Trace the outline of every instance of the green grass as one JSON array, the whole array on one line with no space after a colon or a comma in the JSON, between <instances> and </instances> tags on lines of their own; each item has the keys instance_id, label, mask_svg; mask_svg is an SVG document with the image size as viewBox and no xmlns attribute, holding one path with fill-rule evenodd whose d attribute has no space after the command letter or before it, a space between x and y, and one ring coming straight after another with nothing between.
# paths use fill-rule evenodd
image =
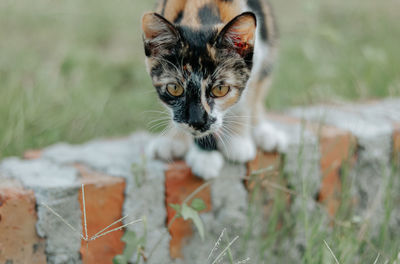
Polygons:
<instances>
[{"instance_id":1,"label":"green grass","mask_svg":"<svg viewBox=\"0 0 400 264\"><path fill-rule=\"evenodd\" d=\"M46 0L32 1L1 1L0 6L0 156L19 155L28 148L41 148L58 141L77 143L96 137L104 137L124 135L136 129L146 129L151 116L146 112L160 107L144 68L140 26L140 17L143 12L152 8L153 4L149 1L90 1L66 0L54 2ZM284 1L273 0L281 30L281 45L279 61L275 71L275 80L266 104L273 109L282 109L295 105L305 105L318 102L366 99L400 95L400 53L398 49L400 26L398 22L399 3L393 0L377 3L373 0L329 1L306 0Z\"/></svg>"},{"instance_id":2,"label":"green grass","mask_svg":"<svg viewBox=\"0 0 400 264\"><path fill-rule=\"evenodd\" d=\"M269 107L282 109L292 105L349 100L357 100L400 95L400 74L398 70L400 66L400 53L397 48L400 40L400 24L395 22L400 6L399 2L391 1L384 1L380 2L368 0L364 1L355 0L347 1L322 1L312 0L304 1L296 0L294 1L274 1L279 21L281 25L281 48L279 64L276 70L275 81L268 102Z\"/></svg>"},{"instance_id":3,"label":"green grass","mask_svg":"<svg viewBox=\"0 0 400 264\"><path fill-rule=\"evenodd\" d=\"M19 155L27 148L40 148L58 141L81 142L95 137L124 135L136 129L145 129L148 120L142 111L155 109L157 105L156 98L143 65L144 60L139 21L143 10L150 8L149 4L125 1L116 2L104 1L59 1L55 2L40 0L34 3L27 1L17 2L3 1L0 6L0 156Z\"/></svg>"}]
</instances>

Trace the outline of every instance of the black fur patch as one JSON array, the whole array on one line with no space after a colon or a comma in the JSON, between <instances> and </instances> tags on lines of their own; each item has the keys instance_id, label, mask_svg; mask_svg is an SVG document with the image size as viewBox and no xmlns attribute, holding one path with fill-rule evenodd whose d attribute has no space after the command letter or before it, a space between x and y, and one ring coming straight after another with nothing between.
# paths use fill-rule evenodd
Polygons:
<instances>
[{"instance_id":1,"label":"black fur patch","mask_svg":"<svg viewBox=\"0 0 400 264\"><path fill-rule=\"evenodd\" d=\"M260 25L260 32L262 40L267 41L268 41L268 29L266 25L266 19L264 13L262 9L262 6L260 2L262 0L248 0L248 5L251 9L256 15L258 21L258 25Z\"/></svg>"},{"instance_id":2,"label":"black fur patch","mask_svg":"<svg viewBox=\"0 0 400 264\"><path fill-rule=\"evenodd\" d=\"M199 30L195 30L187 27L182 26L177 28L185 42L188 51L184 54L182 54L184 64L190 64L194 72L201 72L204 78L206 77L214 71L216 66L216 62L212 60L208 53L207 48L207 44L212 44L216 37L217 31L211 28L207 28Z\"/></svg>"},{"instance_id":3,"label":"black fur patch","mask_svg":"<svg viewBox=\"0 0 400 264\"><path fill-rule=\"evenodd\" d=\"M148 58L151 54L151 50L150 45L148 45L145 43L144 46L145 54Z\"/></svg>"},{"instance_id":4,"label":"black fur patch","mask_svg":"<svg viewBox=\"0 0 400 264\"><path fill-rule=\"evenodd\" d=\"M175 25L176 24L179 24L181 21L183 17L183 11L180 11L177 16L174 20Z\"/></svg>"},{"instance_id":5,"label":"black fur patch","mask_svg":"<svg viewBox=\"0 0 400 264\"><path fill-rule=\"evenodd\" d=\"M151 70L151 76L154 77L160 77L162 74L164 70L163 69L162 65L159 63L154 66L153 67Z\"/></svg>"},{"instance_id":6,"label":"black fur patch","mask_svg":"<svg viewBox=\"0 0 400 264\"><path fill-rule=\"evenodd\" d=\"M207 136L202 138L196 139L194 140L197 146L199 146L202 150L211 151L217 150L217 142L214 136L213 135L209 135ZM205 166L207 166L206 163Z\"/></svg>"},{"instance_id":7,"label":"black fur patch","mask_svg":"<svg viewBox=\"0 0 400 264\"><path fill-rule=\"evenodd\" d=\"M198 16L202 25L208 25L212 24L212 25L220 23L221 21L218 9L213 5L209 4L206 4L206 5L199 9L198 12Z\"/></svg>"}]
</instances>

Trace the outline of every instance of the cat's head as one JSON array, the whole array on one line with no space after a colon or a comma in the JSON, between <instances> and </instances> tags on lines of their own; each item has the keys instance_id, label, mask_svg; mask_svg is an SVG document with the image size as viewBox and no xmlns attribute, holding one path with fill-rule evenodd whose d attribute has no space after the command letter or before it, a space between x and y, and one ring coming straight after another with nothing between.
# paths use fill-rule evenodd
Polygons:
<instances>
[{"instance_id":1,"label":"cat's head","mask_svg":"<svg viewBox=\"0 0 400 264\"><path fill-rule=\"evenodd\" d=\"M252 12L246 12L233 19L225 25L194 29L178 25L174 25L157 13L148 13L143 16L142 24L147 68L160 99L171 110L175 124L179 127L189 132L196 137L202 137L211 133L217 132L221 129L225 113L238 102L245 88L250 76L255 39L256 17Z\"/></svg>"}]
</instances>

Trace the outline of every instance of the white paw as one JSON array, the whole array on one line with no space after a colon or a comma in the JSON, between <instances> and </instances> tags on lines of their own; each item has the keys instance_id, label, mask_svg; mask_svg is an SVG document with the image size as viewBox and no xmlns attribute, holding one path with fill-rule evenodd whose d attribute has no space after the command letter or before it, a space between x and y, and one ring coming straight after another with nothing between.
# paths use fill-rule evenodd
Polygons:
<instances>
[{"instance_id":1,"label":"white paw","mask_svg":"<svg viewBox=\"0 0 400 264\"><path fill-rule=\"evenodd\" d=\"M186 156L186 160L187 164L191 167L193 173L196 175L205 179L209 179L214 178L218 176L224 164L224 159L221 153L217 151L204 151L194 144L193 143Z\"/></svg>"},{"instance_id":2,"label":"white paw","mask_svg":"<svg viewBox=\"0 0 400 264\"><path fill-rule=\"evenodd\" d=\"M260 148L265 151L271 151L276 150L279 152L285 152L288 147L288 140L287 136L283 131L279 130L272 125L266 122L262 122L253 129L253 137L256 144Z\"/></svg>"},{"instance_id":3,"label":"white paw","mask_svg":"<svg viewBox=\"0 0 400 264\"><path fill-rule=\"evenodd\" d=\"M165 161L171 161L175 159L183 158L188 150L188 143L175 139L171 137L164 136L160 136L151 140L146 149L146 155L151 158L161 159Z\"/></svg>"},{"instance_id":4,"label":"white paw","mask_svg":"<svg viewBox=\"0 0 400 264\"><path fill-rule=\"evenodd\" d=\"M228 141L223 142L219 141L218 144L219 148L224 154L227 159L235 162L239 162L243 163L254 159L256 155L256 148L251 137L241 136L231 136Z\"/></svg>"}]
</instances>

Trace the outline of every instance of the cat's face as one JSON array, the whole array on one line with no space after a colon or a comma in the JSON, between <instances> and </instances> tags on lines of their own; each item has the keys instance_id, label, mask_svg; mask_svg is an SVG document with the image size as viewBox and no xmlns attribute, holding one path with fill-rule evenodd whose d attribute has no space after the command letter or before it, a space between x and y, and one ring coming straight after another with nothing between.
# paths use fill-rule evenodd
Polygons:
<instances>
[{"instance_id":1,"label":"cat's face","mask_svg":"<svg viewBox=\"0 0 400 264\"><path fill-rule=\"evenodd\" d=\"M251 13L243 13L224 26L209 28L193 29L182 26L175 26L156 13L147 13L143 18L144 42L147 68L160 99L172 112L173 120L177 126L197 137L202 137L219 131L223 125L225 113L238 102L245 88L250 75L254 45L254 39L256 24L255 16Z\"/></svg>"}]
</instances>

